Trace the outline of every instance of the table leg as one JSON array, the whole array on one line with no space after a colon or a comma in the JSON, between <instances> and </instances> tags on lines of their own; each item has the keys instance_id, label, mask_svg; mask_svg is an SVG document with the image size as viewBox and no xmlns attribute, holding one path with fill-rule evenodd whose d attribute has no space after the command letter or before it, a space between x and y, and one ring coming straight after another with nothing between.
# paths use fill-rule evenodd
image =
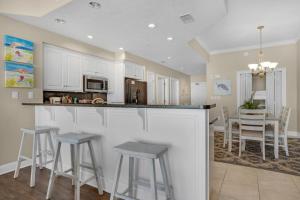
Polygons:
<instances>
[{"instance_id":1,"label":"table leg","mask_svg":"<svg viewBox=\"0 0 300 200\"><path fill-rule=\"evenodd\" d=\"M228 151L231 152L232 148L232 120L229 119L229 120L228 124L229 122L228 133Z\"/></svg>"},{"instance_id":2,"label":"table leg","mask_svg":"<svg viewBox=\"0 0 300 200\"><path fill-rule=\"evenodd\" d=\"M275 121L274 126L274 153L275 159L278 159L279 157L278 141L279 137L278 139L279 135L279 125L278 121Z\"/></svg>"}]
</instances>

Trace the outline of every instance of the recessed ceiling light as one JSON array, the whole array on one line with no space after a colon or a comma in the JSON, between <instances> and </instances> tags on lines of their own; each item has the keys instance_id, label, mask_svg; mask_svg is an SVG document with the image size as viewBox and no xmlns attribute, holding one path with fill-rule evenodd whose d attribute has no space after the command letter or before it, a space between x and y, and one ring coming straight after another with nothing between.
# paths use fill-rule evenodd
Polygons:
<instances>
[{"instance_id":1,"label":"recessed ceiling light","mask_svg":"<svg viewBox=\"0 0 300 200\"><path fill-rule=\"evenodd\" d=\"M173 39L173 37L168 37L167 39L168 41L172 41Z\"/></svg>"},{"instance_id":2,"label":"recessed ceiling light","mask_svg":"<svg viewBox=\"0 0 300 200\"><path fill-rule=\"evenodd\" d=\"M148 24L148 27L152 29L156 27L157 26L153 23L149 23L151 24Z\"/></svg>"},{"instance_id":3,"label":"recessed ceiling light","mask_svg":"<svg viewBox=\"0 0 300 200\"><path fill-rule=\"evenodd\" d=\"M93 39L93 36L92 35L88 35L87 36L89 39Z\"/></svg>"},{"instance_id":4,"label":"recessed ceiling light","mask_svg":"<svg viewBox=\"0 0 300 200\"><path fill-rule=\"evenodd\" d=\"M119 50L123 51L125 49L122 47L120 47Z\"/></svg>"},{"instance_id":5,"label":"recessed ceiling light","mask_svg":"<svg viewBox=\"0 0 300 200\"><path fill-rule=\"evenodd\" d=\"M170 60L172 57L168 56L170 57L166 57Z\"/></svg>"},{"instance_id":6,"label":"recessed ceiling light","mask_svg":"<svg viewBox=\"0 0 300 200\"><path fill-rule=\"evenodd\" d=\"M67 22L65 20L60 18L56 18L55 21L56 23L63 24Z\"/></svg>"},{"instance_id":7,"label":"recessed ceiling light","mask_svg":"<svg viewBox=\"0 0 300 200\"><path fill-rule=\"evenodd\" d=\"M95 1L90 1L92 2L89 2L90 7L99 9L100 7L101 9L101 4Z\"/></svg>"}]
</instances>

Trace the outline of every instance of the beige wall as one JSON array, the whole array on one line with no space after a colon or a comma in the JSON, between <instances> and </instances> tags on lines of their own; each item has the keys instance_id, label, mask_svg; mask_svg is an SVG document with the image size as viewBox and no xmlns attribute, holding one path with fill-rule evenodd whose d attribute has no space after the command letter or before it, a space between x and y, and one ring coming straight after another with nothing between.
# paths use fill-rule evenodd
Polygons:
<instances>
[{"instance_id":1,"label":"beige wall","mask_svg":"<svg viewBox=\"0 0 300 200\"><path fill-rule=\"evenodd\" d=\"M215 55L211 55L210 60L207 66L208 97L208 102L217 102L218 108L222 105L227 105L233 113L236 109L237 101L236 93L237 95L236 72L240 70L247 70L247 65L250 63L257 62L257 50L248 50L248 56L243 56L245 51L241 51L228 53L224 53ZM298 95L297 87L297 83L298 53L298 49L296 44L291 44L287 45L273 47L264 49L265 57L266 60L276 61L279 62L279 67L285 67L287 71L287 106L292 108L291 119L289 129L291 131L297 131L297 93ZM210 99L213 95L213 81L216 76L220 76L220 79L227 79L232 81L232 95L220 97L220 99L214 100ZM219 109L215 110L219 113Z\"/></svg>"},{"instance_id":2,"label":"beige wall","mask_svg":"<svg viewBox=\"0 0 300 200\"><path fill-rule=\"evenodd\" d=\"M191 75L191 82L206 82L207 80L206 74L199 74L195 75Z\"/></svg>"},{"instance_id":3,"label":"beige wall","mask_svg":"<svg viewBox=\"0 0 300 200\"><path fill-rule=\"evenodd\" d=\"M27 91L33 91L35 98L42 98L42 81L43 55L42 47L44 42L66 48L111 60L115 60L115 54L112 52L71 39L66 37L31 26L0 15L0 23L1 27L0 32L0 67L0 128L0 165L17 160L16 159L20 140L20 134L19 129L22 127L30 127L34 125L34 112L33 107L27 106L22 106L21 102L27 100ZM35 89L12 89L4 88L4 80L3 59L3 43L2 39L4 34L8 34L30 40L35 43L34 61L35 69ZM182 86L188 88L185 90L189 91L189 77L168 69L164 70L163 66L159 65L147 60L139 58L137 62L141 61L142 63L146 63L146 66L150 68L156 69L167 75L177 77L183 81ZM20 91L20 98L16 100L11 99L11 91ZM29 143L26 146L27 155L30 152ZM183 102L189 102L189 97L184 97Z\"/></svg>"},{"instance_id":4,"label":"beige wall","mask_svg":"<svg viewBox=\"0 0 300 200\"><path fill-rule=\"evenodd\" d=\"M164 76L172 77L176 78L180 80L180 103L183 104L190 104L190 76L182 73L163 66L157 63L150 61L138 56L134 55L130 53L126 53L125 55L125 59L129 61L133 62L137 64L143 65L146 67L146 71L151 71Z\"/></svg>"}]
</instances>

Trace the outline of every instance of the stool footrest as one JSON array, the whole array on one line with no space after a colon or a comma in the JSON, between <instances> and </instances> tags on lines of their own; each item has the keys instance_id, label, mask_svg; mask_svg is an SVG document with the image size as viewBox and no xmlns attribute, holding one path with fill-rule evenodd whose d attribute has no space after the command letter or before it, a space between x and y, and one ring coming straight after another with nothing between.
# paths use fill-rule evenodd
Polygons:
<instances>
[{"instance_id":1,"label":"stool footrest","mask_svg":"<svg viewBox=\"0 0 300 200\"><path fill-rule=\"evenodd\" d=\"M74 177L75 176L62 172L55 172L56 177L57 176L61 176L72 179L73 181Z\"/></svg>"},{"instance_id":2,"label":"stool footrest","mask_svg":"<svg viewBox=\"0 0 300 200\"><path fill-rule=\"evenodd\" d=\"M120 198L124 200L140 200L132 197L131 197L118 193L117 194L116 192L115 197Z\"/></svg>"},{"instance_id":3,"label":"stool footrest","mask_svg":"<svg viewBox=\"0 0 300 200\"><path fill-rule=\"evenodd\" d=\"M134 181L134 184L135 182L138 186L139 185L150 188L151 187L150 183L151 182L147 180L142 178L138 178L140 179ZM157 189L163 191L165 191L165 187L163 183L158 183L160 182L156 183Z\"/></svg>"},{"instance_id":4,"label":"stool footrest","mask_svg":"<svg viewBox=\"0 0 300 200\"><path fill-rule=\"evenodd\" d=\"M92 176L86 179L87 180L81 181L80 187L81 186L94 179L95 179L95 176Z\"/></svg>"}]
</instances>

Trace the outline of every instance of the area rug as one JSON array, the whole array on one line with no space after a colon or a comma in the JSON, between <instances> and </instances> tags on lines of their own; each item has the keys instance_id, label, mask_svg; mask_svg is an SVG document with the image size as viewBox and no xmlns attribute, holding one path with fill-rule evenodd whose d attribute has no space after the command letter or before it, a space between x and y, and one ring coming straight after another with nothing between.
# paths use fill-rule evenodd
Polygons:
<instances>
[{"instance_id":1,"label":"area rug","mask_svg":"<svg viewBox=\"0 0 300 200\"><path fill-rule=\"evenodd\" d=\"M223 149L223 133L215 133L215 149L214 147L215 153L215 161L223 162L227 163L240 165L268 170L300 176L300 139L288 139L289 151L289 157L285 156L285 152L281 147L279 153L279 160L274 159L274 150L272 146L266 146L266 159L267 160L263 161L262 156L260 145L258 142L247 141L246 150L243 152L241 157L238 156L239 150L239 146L238 142L233 142L232 148L232 152L229 152L227 146Z\"/></svg>"}]
</instances>

